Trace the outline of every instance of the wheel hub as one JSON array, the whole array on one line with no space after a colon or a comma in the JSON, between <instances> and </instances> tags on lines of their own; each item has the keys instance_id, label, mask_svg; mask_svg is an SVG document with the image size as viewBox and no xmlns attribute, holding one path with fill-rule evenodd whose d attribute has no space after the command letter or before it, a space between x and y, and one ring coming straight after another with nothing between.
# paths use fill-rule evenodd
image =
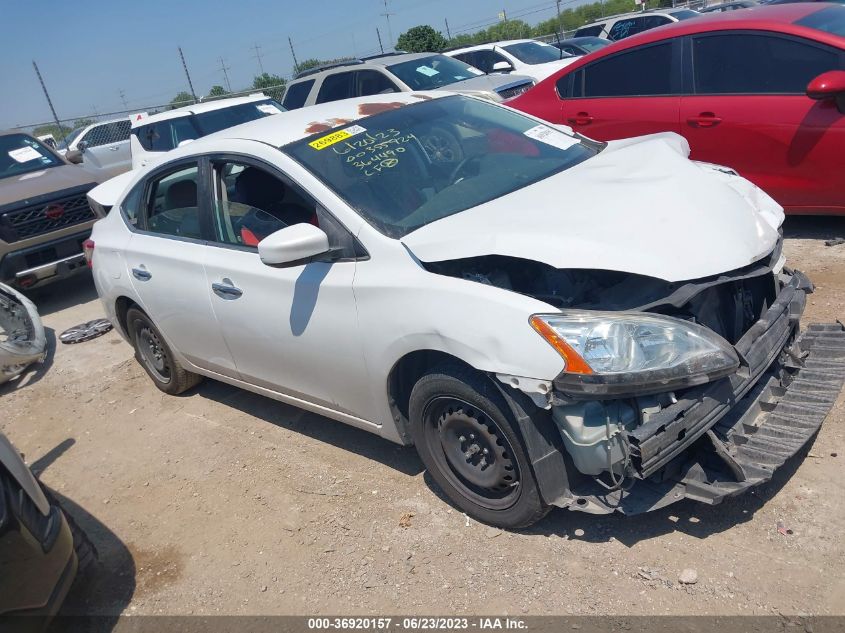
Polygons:
<instances>
[{"instance_id":1,"label":"wheel hub","mask_svg":"<svg viewBox=\"0 0 845 633\"><path fill-rule=\"evenodd\" d=\"M148 364L160 375L166 379L168 372L167 359L161 342L156 334L148 328L143 328L140 333L141 345L141 350L144 357Z\"/></svg>"}]
</instances>

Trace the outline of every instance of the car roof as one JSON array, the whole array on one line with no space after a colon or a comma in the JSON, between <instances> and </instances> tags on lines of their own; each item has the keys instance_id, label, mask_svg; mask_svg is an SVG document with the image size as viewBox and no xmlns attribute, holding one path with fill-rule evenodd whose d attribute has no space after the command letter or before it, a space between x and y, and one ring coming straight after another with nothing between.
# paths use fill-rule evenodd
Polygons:
<instances>
[{"instance_id":1,"label":"car roof","mask_svg":"<svg viewBox=\"0 0 845 633\"><path fill-rule=\"evenodd\" d=\"M262 93L255 93L242 97L233 97L202 102L150 115L137 114L131 116L133 128L155 122L168 119L211 111L267 99L270 97Z\"/></svg>"},{"instance_id":2,"label":"car roof","mask_svg":"<svg viewBox=\"0 0 845 633\"><path fill-rule=\"evenodd\" d=\"M492 47L502 47L514 44L533 42L542 43L530 38L521 39L504 40L468 46L447 50L445 54L452 54L466 52L476 50L481 50L488 49Z\"/></svg>"},{"instance_id":3,"label":"car roof","mask_svg":"<svg viewBox=\"0 0 845 633\"><path fill-rule=\"evenodd\" d=\"M433 56L441 54L436 52L406 53L399 52L358 59L351 59L307 70L300 73L287 84L301 83L325 74L332 74L354 70L365 70L374 66L381 67Z\"/></svg>"},{"instance_id":4,"label":"car roof","mask_svg":"<svg viewBox=\"0 0 845 633\"><path fill-rule=\"evenodd\" d=\"M385 111L455 94L447 91L421 91L394 93L347 99L291 110L222 130L196 140L190 144L167 153L176 156L213 151L217 142L222 139L237 139L252 140L280 147L336 127L352 124L375 114Z\"/></svg>"},{"instance_id":5,"label":"car roof","mask_svg":"<svg viewBox=\"0 0 845 633\"><path fill-rule=\"evenodd\" d=\"M674 13L685 10L690 11L687 7L669 7L665 8L651 9L643 11L637 11L611 15L599 19L576 28L576 32L581 29L593 26L606 24L611 21L615 21L634 17L652 15L665 15L670 16Z\"/></svg>"}]
</instances>

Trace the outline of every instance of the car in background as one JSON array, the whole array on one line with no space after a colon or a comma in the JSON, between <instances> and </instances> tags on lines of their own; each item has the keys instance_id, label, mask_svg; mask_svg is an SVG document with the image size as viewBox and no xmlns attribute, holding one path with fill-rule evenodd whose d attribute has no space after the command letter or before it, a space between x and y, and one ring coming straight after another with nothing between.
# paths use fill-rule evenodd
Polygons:
<instances>
[{"instance_id":1,"label":"car in background","mask_svg":"<svg viewBox=\"0 0 845 633\"><path fill-rule=\"evenodd\" d=\"M484 97L495 101L499 101L517 96L534 85L534 80L530 76L516 75L508 77L489 75L469 65L441 54L423 53L397 53L361 59L349 60L300 72L288 85L282 103L289 110L338 100L371 95L441 89Z\"/></svg>"},{"instance_id":2,"label":"car in background","mask_svg":"<svg viewBox=\"0 0 845 633\"><path fill-rule=\"evenodd\" d=\"M53 135L48 133L49 134L39 135L36 138L40 141L55 150L59 147Z\"/></svg>"},{"instance_id":3,"label":"car in background","mask_svg":"<svg viewBox=\"0 0 845 633\"><path fill-rule=\"evenodd\" d=\"M87 201L86 194L99 183L97 177L75 165L69 163L58 153L29 135L16 131L0 132L0 282L24 289L47 283L84 270L83 243L89 236L91 227L98 217Z\"/></svg>"},{"instance_id":4,"label":"car in background","mask_svg":"<svg viewBox=\"0 0 845 633\"><path fill-rule=\"evenodd\" d=\"M446 55L460 60L486 73L509 73L514 72L531 77L536 81L540 81L571 63L576 57L565 53L560 49L545 43L530 39L511 40L454 49L445 51Z\"/></svg>"},{"instance_id":5,"label":"car in background","mask_svg":"<svg viewBox=\"0 0 845 633\"><path fill-rule=\"evenodd\" d=\"M554 506L595 513L642 513L687 498L714 504L763 482L815 435L845 381L845 332L840 324L812 326L801 336L798 323L811 285L804 275L785 266L781 238L782 208L757 187L727 168L690 161L684 139L669 133L601 144L486 99L434 91L363 97L303 108L220 132L174 151L153 168L136 172L92 233L91 263L102 307L156 387L171 396L189 390L205 375L415 447L433 480L460 510L484 522L511 529L531 525ZM433 123L455 130L457 162L444 166L419 140Z\"/></svg>"},{"instance_id":6,"label":"car in background","mask_svg":"<svg viewBox=\"0 0 845 633\"><path fill-rule=\"evenodd\" d=\"M103 174L103 180L115 176L132 168L130 144L131 123L128 117L121 118L96 122L73 130L62 142L60 150L68 161L75 164L82 164L93 173Z\"/></svg>"},{"instance_id":7,"label":"car in background","mask_svg":"<svg viewBox=\"0 0 845 633\"><path fill-rule=\"evenodd\" d=\"M661 26L698 17L701 14L694 10L684 8L641 11L611 16L580 27L576 30L574 37L581 37L588 36L608 39L614 41L624 39L633 35Z\"/></svg>"},{"instance_id":8,"label":"car in background","mask_svg":"<svg viewBox=\"0 0 845 633\"><path fill-rule=\"evenodd\" d=\"M37 480L20 455L4 434L0 433L0 631L42 632L62 605L75 578L97 559L96 549L70 515L64 512L55 497Z\"/></svg>"},{"instance_id":9,"label":"car in background","mask_svg":"<svg viewBox=\"0 0 845 633\"><path fill-rule=\"evenodd\" d=\"M558 41L550 41L549 44L570 55L577 56L585 55L605 47L611 43L608 39L591 36L585 36L583 37L576 37L565 39Z\"/></svg>"},{"instance_id":10,"label":"car in background","mask_svg":"<svg viewBox=\"0 0 845 633\"><path fill-rule=\"evenodd\" d=\"M202 102L150 115L142 112L131 116L131 130L130 143L132 169L143 167L158 161L168 151L202 137L236 125L282 112L285 108L275 100L259 92L248 96L218 99L206 102Z\"/></svg>"},{"instance_id":11,"label":"car in background","mask_svg":"<svg viewBox=\"0 0 845 633\"><path fill-rule=\"evenodd\" d=\"M774 5L807 2L831 2L837 4L845 4L845 0L762 0L761 4L770 4Z\"/></svg>"},{"instance_id":12,"label":"car in background","mask_svg":"<svg viewBox=\"0 0 845 633\"><path fill-rule=\"evenodd\" d=\"M715 13L731 11L754 7L760 4L754 0L736 0L738 1L724 2L706 7L697 10L702 14Z\"/></svg>"},{"instance_id":13,"label":"car in background","mask_svg":"<svg viewBox=\"0 0 845 633\"><path fill-rule=\"evenodd\" d=\"M728 165L772 195L789 213L845 215L845 5L797 3L710 15L643 34L587 56L508 104L601 141L666 131L684 135L696 160Z\"/></svg>"}]
</instances>

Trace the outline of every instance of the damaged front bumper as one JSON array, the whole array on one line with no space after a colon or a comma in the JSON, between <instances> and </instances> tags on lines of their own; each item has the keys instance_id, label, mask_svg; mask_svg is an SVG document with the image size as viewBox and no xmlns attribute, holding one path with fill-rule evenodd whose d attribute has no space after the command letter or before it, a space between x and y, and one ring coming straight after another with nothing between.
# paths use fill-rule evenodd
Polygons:
<instances>
[{"instance_id":1,"label":"damaged front bumper","mask_svg":"<svg viewBox=\"0 0 845 633\"><path fill-rule=\"evenodd\" d=\"M713 504L771 479L773 472L798 451L815 435L845 383L845 329L840 325L811 325L799 337L799 320L804 308L806 294L813 286L801 272L785 272L784 285L774 303L734 346L742 364L737 372L718 381L686 390L674 401L648 417L644 423L624 431L628 460L625 484L609 490L598 478L570 472L569 493L551 503L587 512L635 514L654 510L685 498Z\"/></svg>"}]
</instances>

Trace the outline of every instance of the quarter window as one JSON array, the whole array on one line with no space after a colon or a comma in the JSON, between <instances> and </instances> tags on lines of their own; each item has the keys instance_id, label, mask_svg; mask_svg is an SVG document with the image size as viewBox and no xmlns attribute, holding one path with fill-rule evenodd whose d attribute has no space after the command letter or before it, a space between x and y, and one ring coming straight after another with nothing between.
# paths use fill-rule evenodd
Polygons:
<instances>
[{"instance_id":1,"label":"quarter window","mask_svg":"<svg viewBox=\"0 0 845 633\"><path fill-rule=\"evenodd\" d=\"M198 203L198 166L194 164L163 176L153 182L148 199L146 229L151 232L165 235L201 239Z\"/></svg>"},{"instance_id":2,"label":"quarter window","mask_svg":"<svg viewBox=\"0 0 845 633\"><path fill-rule=\"evenodd\" d=\"M601 60L588 66L576 76L576 84L573 91L573 96L578 97L651 96L672 94L672 43L664 43L638 49ZM565 85L558 85L559 94L566 94Z\"/></svg>"},{"instance_id":3,"label":"quarter window","mask_svg":"<svg viewBox=\"0 0 845 633\"><path fill-rule=\"evenodd\" d=\"M356 73L357 92L357 96L365 96L391 93L399 91L395 84L384 74L375 70L363 70Z\"/></svg>"},{"instance_id":4,"label":"quarter window","mask_svg":"<svg viewBox=\"0 0 845 633\"><path fill-rule=\"evenodd\" d=\"M693 38L694 81L696 94L803 94L812 79L822 73L839 67L839 57L837 52L789 38L743 33Z\"/></svg>"}]
</instances>

